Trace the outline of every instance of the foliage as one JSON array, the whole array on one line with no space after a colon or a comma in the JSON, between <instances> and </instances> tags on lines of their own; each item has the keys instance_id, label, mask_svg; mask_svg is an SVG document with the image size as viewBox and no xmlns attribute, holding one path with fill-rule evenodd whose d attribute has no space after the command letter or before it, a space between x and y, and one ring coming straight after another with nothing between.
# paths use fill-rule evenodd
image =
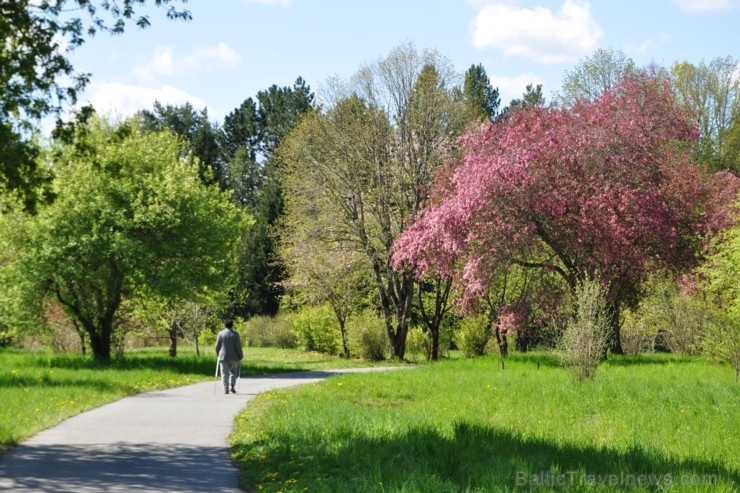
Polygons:
<instances>
[{"instance_id":1,"label":"foliage","mask_svg":"<svg viewBox=\"0 0 740 493\"><path fill-rule=\"evenodd\" d=\"M731 364L736 373L736 381L740 374L740 286L737 281L740 277L740 224L736 224L714 240L711 254L705 264L701 267L700 271L704 276L705 281L701 287L703 292L707 294L710 300L716 307L717 313L709 325L702 342L703 349L711 358Z\"/></svg>"},{"instance_id":2,"label":"foliage","mask_svg":"<svg viewBox=\"0 0 740 493\"><path fill-rule=\"evenodd\" d=\"M2 269L4 286L14 286L13 290L2 290L11 300L2 316L14 320L7 324L36 323L45 296L55 297L88 334L94 354L101 359L110 358L110 346L119 308L124 299L140 295L192 300L209 291L215 292L228 287L228 270L234 244L241 228L247 225L244 215L229 203L227 197L216 189L204 186L198 178L197 169L181 159L180 143L171 134L144 133L131 121L114 128L101 120L80 129L74 142L60 146L53 156L56 175L54 183L55 201L39 210L39 214L8 223L7 215L2 216L2 224L12 241L14 259Z\"/></svg>"},{"instance_id":3,"label":"foliage","mask_svg":"<svg viewBox=\"0 0 740 493\"><path fill-rule=\"evenodd\" d=\"M715 171L729 169L736 173L740 172L740 137L738 125L740 118L740 80L737 75L740 65L740 61L729 56L716 58L707 63L703 61L696 66L686 61L675 63L671 68L671 74L674 86L681 102L690 112L692 117L699 125L700 135L694 149L695 159L709 170Z\"/></svg>"},{"instance_id":4,"label":"foliage","mask_svg":"<svg viewBox=\"0 0 740 493\"><path fill-rule=\"evenodd\" d=\"M461 320L458 329L455 334L454 340L457 348L461 351L463 355L469 358L484 355L489 342L490 336L490 324L487 316L481 315L465 317Z\"/></svg>"},{"instance_id":5,"label":"foliage","mask_svg":"<svg viewBox=\"0 0 740 493\"><path fill-rule=\"evenodd\" d=\"M618 50L598 48L591 56L580 61L578 65L565 73L558 99L564 106L570 106L581 100L593 101L609 90L630 74L636 70L634 61Z\"/></svg>"},{"instance_id":6,"label":"foliage","mask_svg":"<svg viewBox=\"0 0 740 493\"><path fill-rule=\"evenodd\" d=\"M606 289L598 279L588 279L584 280L577 285L573 294L572 317L567 323L563 331L559 344L561 362L575 379L579 381L594 378L596 369L599 364L606 356L610 334L609 327L609 315L607 311Z\"/></svg>"},{"instance_id":7,"label":"foliage","mask_svg":"<svg viewBox=\"0 0 740 493\"><path fill-rule=\"evenodd\" d=\"M142 110L137 113L143 129L154 132L169 131L182 138L186 144L183 149L183 157L198 158L194 162L199 168L199 175L202 181L206 184L225 181L223 167L220 161L219 150L217 139L218 129L216 125L209 121L207 107L197 112L189 102L180 106L164 105L156 101L152 110Z\"/></svg>"},{"instance_id":8,"label":"foliage","mask_svg":"<svg viewBox=\"0 0 740 493\"><path fill-rule=\"evenodd\" d=\"M249 98L225 118L220 138L225 169L226 185L235 191L234 198L236 202L254 215L256 223L242 238L238 266L238 284L233 293L235 314L246 317L253 315L273 315L278 312L280 299L284 292L283 282L286 277L286 269L277 252L277 226L283 215L283 197L284 189L278 161L274 157L275 151L304 115L312 112L314 96L309 87L302 78L298 77L292 87L273 86L257 93L257 102Z\"/></svg>"},{"instance_id":9,"label":"foliage","mask_svg":"<svg viewBox=\"0 0 740 493\"><path fill-rule=\"evenodd\" d=\"M641 73L625 80L593 102L580 102L571 108L532 108L511 112L503 119L463 138L464 156L441 175L431 203L395 243L394 265L412 264L422 273L430 271L458 279L465 303L471 305L484 294L496 271L511 263L558 274L571 290L583 276L599 273L610 288L607 292L613 329L618 337L618 314L623 304L631 307L639 300L639 287L651 270L662 267L679 271L693 266L702 235L708 232L712 216L709 202L715 188L690 161L685 144L695 136L694 129L676 102L667 79L648 73Z\"/></svg>"},{"instance_id":10,"label":"foliage","mask_svg":"<svg viewBox=\"0 0 740 493\"><path fill-rule=\"evenodd\" d=\"M465 73L462 94L465 104L469 107L474 119L481 121L494 121L498 116L499 107L501 102L498 88L493 88L489 78L482 64L472 65Z\"/></svg>"},{"instance_id":11,"label":"foliage","mask_svg":"<svg viewBox=\"0 0 740 493\"><path fill-rule=\"evenodd\" d=\"M428 359L428 355L430 354L430 341L427 334L420 326L412 325L409 329L407 337L406 348L406 359L411 362L417 362L421 359Z\"/></svg>"},{"instance_id":12,"label":"foliage","mask_svg":"<svg viewBox=\"0 0 740 493\"><path fill-rule=\"evenodd\" d=\"M305 305L296 312L288 314L287 318L294 328L300 347L308 351L314 351L326 354L335 355L339 353L340 343L340 336L336 319L330 307L326 304L318 306Z\"/></svg>"},{"instance_id":13,"label":"foliage","mask_svg":"<svg viewBox=\"0 0 740 493\"><path fill-rule=\"evenodd\" d=\"M739 436L731 431L737 427L740 386L728 385L733 379L721 368L700 359L660 355L610 358L600 369L599 379L576 385L548 354L512 354L503 372L496 357L444 360L412 369L337 376L319 384L269 392L256 397L237 419L231 439L233 456L241 468L243 483L255 491L276 492L322 491L411 492L574 491L578 492L733 491L740 480ZM596 484L594 477L614 477L618 485ZM637 485L637 478L652 478L652 485ZM536 479L567 482L535 483ZM657 479L665 486L654 486Z\"/></svg>"},{"instance_id":14,"label":"foliage","mask_svg":"<svg viewBox=\"0 0 740 493\"><path fill-rule=\"evenodd\" d=\"M375 64L362 68L349 86L337 88L337 97L321 112L309 115L301 121L280 149L281 162L285 168L286 216L291 227L281 232L284 236L293 234L295 225L302 224L305 231L301 236L314 238L328 245L338 244L366 256L379 297L393 356L403 358L415 283L413 272L404 268L391 269L390 258L393 241L425 201L432 174L456 149L455 138L463 127L465 113L453 93L454 74L448 62L434 51L419 52L410 44L396 49Z\"/></svg>"},{"instance_id":15,"label":"foliage","mask_svg":"<svg viewBox=\"0 0 740 493\"><path fill-rule=\"evenodd\" d=\"M250 319L245 323L245 340L249 346L260 347L295 348L299 345L294 328L284 315L277 315L275 316L257 316Z\"/></svg>"},{"instance_id":16,"label":"foliage","mask_svg":"<svg viewBox=\"0 0 740 493\"><path fill-rule=\"evenodd\" d=\"M363 310L363 311L351 317L348 321L348 330L350 337L351 352L354 356L369 361L381 361L386 359L388 354L388 339L385 333L384 322L377 314L370 310Z\"/></svg>"},{"instance_id":17,"label":"foliage","mask_svg":"<svg viewBox=\"0 0 740 493\"><path fill-rule=\"evenodd\" d=\"M129 23L135 23L140 29L150 26L149 16L135 14L147 0L125 0L118 2L81 0L39 1L3 1L0 5L0 38L3 46L0 50L0 147L3 151L0 155L0 191L13 190L22 194L27 210L32 211L40 197L38 185L46 181L43 169L37 167L35 159L38 149L34 142L26 138L34 123L50 114L60 114L65 103L76 104L78 94L89 84L90 74L76 73L68 54L99 32L122 34ZM189 20L191 15L186 9L178 10L175 0L153 0L155 7L167 7L167 18Z\"/></svg>"}]
</instances>

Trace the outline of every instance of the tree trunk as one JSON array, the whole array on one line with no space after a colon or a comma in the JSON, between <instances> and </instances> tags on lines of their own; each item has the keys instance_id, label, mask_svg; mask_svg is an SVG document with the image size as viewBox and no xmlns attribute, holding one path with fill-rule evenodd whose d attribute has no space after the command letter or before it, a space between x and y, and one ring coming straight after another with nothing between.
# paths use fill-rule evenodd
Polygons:
<instances>
[{"instance_id":1,"label":"tree trunk","mask_svg":"<svg viewBox=\"0 0 740 493\"><path fill-rule=\"evenodd\" d=\"M177 339L178 325L176 321L171 320L168 325L168 333L170 342L169 347L169 356L173 358L177 356Z\"/></svg>"},{"instance_id":2,"label":"tree trunk","mask_svg":"<svg viewBox=\"0 0 740 493\"><path fill-rule=\"evenodd\" d=\"M95 359L100 361L109 362L111 353L111 338L112 326L105 324L100 329L99 333L93 328L92 330L88 329L88 333L90 337L90 345Z\"/></svg>"},{"instance_id":3,"label":"tree trunk","mask_svg":"<svg viewBox=\"0 0 740 493\"><path fill-rule=\"evenodd\" d=\"M439 358L439 341L440 337L439 330L439 326L438 326L431 330L430 329L431 338L430 359L433 361L437 361Z\"/></svg>"},{"instance_id":4,"label":"tree trunk","mask_svg":"<svg viewBox=\"0 0 740 493\"><path fill-rule=\"evenodd\" d=\"M609 341L609 350L615 354L624 354L621 342L621 323L620 325L621 308L620 304L617 300L609 309L609 323L611 330Z\"/></svg>"},{"instance_id":5,"label":"tree trunk","mask_svg":"<svg viewBox=\"0 0 740 493\"><path fill-rule=\"evenodd\" d=\"M506 336L502 335L498 326L495 326L495 335L500 352L501 357L504 358L508 357L508 340Z\"/></svg>"}]
</instances>

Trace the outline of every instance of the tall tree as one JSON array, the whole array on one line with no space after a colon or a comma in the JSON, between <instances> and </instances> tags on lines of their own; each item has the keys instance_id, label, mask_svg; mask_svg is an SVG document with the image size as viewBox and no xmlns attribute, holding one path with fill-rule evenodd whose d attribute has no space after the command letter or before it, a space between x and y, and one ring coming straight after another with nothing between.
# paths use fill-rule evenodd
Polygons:
<instances>
[{"instance_id":1,"label":"tall tree","mask_svg":"<svg viewBox=\"0 0 740 493\"><path fill-rule=\"evenodd\" d=\"M102 121L88 127L79 128L75 142L60 148L54 159L56 201L40 208L36 216L28 217L18 230L3 229L13 240L15 258L3 266L2 282L12 282L14 289L3 289L3 296L36 298L38 307L46 296L53 296L87 333L95 356L102 360L110 359L111 339L122 300L142 292L178 299L194 299L203 291L222 290L244 216L217 187L204 186L198 176L196 167L180 158L182 149L179 141L169 133L143 133L136 123L129 122L114 128ZM3 306L19 306L13 302Z\"/></svg>"},{"instance_id":2,"label":"tall tree","mask_svg":"<svg viewBox=\"0 0 740 493\"><path fill-rule=\"evenodd\" d=\"M395 266L411 264L420 269L456 276L468 301L483 296L493 270L509 263L558 273L571 289L588 276L600 276L607 284L612 317L613 350L619 351L619 311L624 304L633 305L639 298L641 284L650 270L661 266L678 270L692 266L701 236L708 231L710 185L688 157L685 143L693 137L693 127L677 103L668 80L646 72L627 78L593 102L579 101L570 109L529 108L512 112L504 119L464 138L464 157L443 176L432 203L396 243Z\"/></svg>"},{"instance_id":3,"label":"tall tree","mask_svg":"<svg viewBox=\"0 0 740 493\"><path fill-rule=\"evenodd\" d=\"M463 111L455 102L452 91L457 81L448 61L432 50L421 53L412 45L403 45L376 63L360 69L346 92L323 113L306 117L288 138L280 156L286 168L286 217L310 217L314 214L328 214L335 219L330 229L315 230L315 234L328 242L337 241L365 255L370 265L393 356L403 359L409 320L414 300L415 273L410 269L392 269L390 265L391 248L394 240L426 200L432 174L456 149L455 138L464 125ZM282 235L291 235L290 230L283 230Z\"/></svg>"},{"instance_id":4,"label":"tall tree","mask_svg":"<svg viewBox=\"0 0 740 493\"><path fill-rule=\"evenodd\" d=\"M232 184L240 183L239 203L243 205L254 215L256 222L243 236L239 266L239 282L235 295L235 313L244 316L259 314L275 314L279 307L279 299L282 295L285 270L276 252L275 235L277 223L282 215L283 207L283 188L273 155L282 141L304 115L313 111L314 96L309 87L299 76L292 87L279 87L274 85L256 95L257 104L250 98L228 115L221 133L222 150L227 158L226 167ZM231 152L236 152L232 158L227 159Z\"/></svg>"},{"instance_id":5,"label":"tall tree","mask_svg":"<svg viewBox=\"0 0 740 493\"><path fill-rule=\"evenodd\" d=\"M636 67L632 60L619 50L599 48L589 57L584 58L577 66L565 73L560 93L557 98L562 105L571 106L580 100L593 101L618 83L627 76L635 71Z\"/></svg>"},{"instance_id":6,"label":"tall tree","mask_svg":"<svg viewBox=\"0 0 740 493\"><path fill-rule=\"evenodd\" d=\"M730 169L740 174L740 148L737 137L733 132L733 124L736 129L740 121L740 62L728 56L723 58L716 58L708 63L702 62L698 65L682 62L674 64L671 70L674 86L682 102L689 110L700 131L700 135L695 150L695 159L712 171Z\"/></svg>"},{"instance_id":7,"label":"tall tree","mask_svg":"<svg viewBox=\"0 0 740 493\"><path fill-rule=\"evenodd\" d=\"M39 197L35 187L38 181L43 178L43 170L37 170L35 162L29 155L36 152L33 143L27 139L28 133L41 118L53 114L59 115L65 103L76 104L78 94L85 88L90 79L90 74L76 73L67 54L99 32L122 34L130 22L142 28L150 25L149 16L135 14L146 0L122 0L118 2L82 0L13 0L0 2L0 38L2 42L0 49L0 151L0 192L11 189L21 193L28 209L32 209ZM176 0L153 0L154 6L165 7L168 18L190 20L190 12L175 7Z\"/></svg>"},{"instance_id":8,"label":"tall tree","mask_svg":"<svg viewBox=\"0 0 740 493\"><path fill-rule=\"evenodd\" d=\"M470 109L475 119L494 121L498 115L498 110L501 102L498 88L494 88L491 84L487 74L481 63L477 65L473 65L465 72L462 95L466 104Z\"/></svg>"},{"instance_id":9,"label":"tall tree","mask_svg":"<svg viewBox=\"0 0 740 493\"><path fill-rule=\"evenodd\" d=\"M219 132L216 124L209 121L207 108L196 111L189 102L179 106L171 105L163 105L156 100L152 110L142 110L137 113L142 126L146 130L155 132L167 130L184 139L186 145L183 151L185 156L197 158L201 180L208 185L216 182L223 183L225 179L225 171L221 159L218 138Z\"/></svg>"}]
</instances>

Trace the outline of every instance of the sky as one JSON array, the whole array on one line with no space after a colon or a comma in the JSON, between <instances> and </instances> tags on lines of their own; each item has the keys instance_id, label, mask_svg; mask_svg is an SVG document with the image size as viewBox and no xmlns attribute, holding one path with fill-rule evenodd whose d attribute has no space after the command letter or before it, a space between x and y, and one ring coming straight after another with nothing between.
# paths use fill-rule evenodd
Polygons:
<instances>
[{"instance_id":1,"label":"sky","mask_svg":"<svg viewBox=\"0 0 740 493\"><path fill-rule=\"evenodd\" d=\"M641 66L653 63L667 67L682 60L697 64L721 57L740 59L740 0L486 0L191 0L185 5L193 17L190 22L169 21L161 9L149 8L151 27L141 30L133 26L120 36L97 35L69 56L78 71L92 73L92 81L80 99L93 104L99 113L122 118L142 109L150 109L155 101L176 106L189 102L197 109L207 108L210 120L220 122L246 99L274 85L291 86L300 75L319 99L330 78L347 80L363 66L376 62L400 46L411 43L419 50L434 49L447 58L461 75L472 65L482 64L494 87L499 88L503 105L522 95L527 84L541 84L548 102L561 86L564 75L600 48L618 50Z\"/></svg>"}]
</instances>

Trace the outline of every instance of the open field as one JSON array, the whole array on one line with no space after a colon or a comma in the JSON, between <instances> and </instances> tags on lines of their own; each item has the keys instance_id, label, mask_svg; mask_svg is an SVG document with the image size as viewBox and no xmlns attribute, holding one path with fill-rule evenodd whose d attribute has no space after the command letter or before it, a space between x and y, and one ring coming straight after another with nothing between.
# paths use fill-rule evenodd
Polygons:
<instances>
[{"instance_id":1,"label":"open field","mask_svg":"<svg viewBox=\"0 0 740 493\"><path fill-rule=\"evenodd\" d=\"M191 348L181 348L178 358L168 358L166 349L157 349L131 351L123 358L106 365L80 355L60 355L49 353L32 354L26 351L7 349L0 349L0 452L43 429L50 427L71 416L131 394L189 384L214 378L216 359L209 351L207 356L197 357ZM245 359L242 369L243 376L308 369L335 368L345 366L367 366L364 363L300 351L265 348L245 348Z\"/></svg>"},{"instance_id":2,"label":"open field","mask_svg":"<svg viewBox=\"0 0 740 493\"><path fill-rule=\"evenodd\" d=\"M234 457L244 469L244 482L259 491L457 492L462 491L736 491L740 486L740 386L735 384L732 370L697 359L683 359L668 355L613 358L599 368L596 380L576 383L546 354L513 355L502 370L497 359L449 360L404 371L339 376L318 384L270 392L257 397L239 418L232 439Z\"/></svg>"}]
</instances>

